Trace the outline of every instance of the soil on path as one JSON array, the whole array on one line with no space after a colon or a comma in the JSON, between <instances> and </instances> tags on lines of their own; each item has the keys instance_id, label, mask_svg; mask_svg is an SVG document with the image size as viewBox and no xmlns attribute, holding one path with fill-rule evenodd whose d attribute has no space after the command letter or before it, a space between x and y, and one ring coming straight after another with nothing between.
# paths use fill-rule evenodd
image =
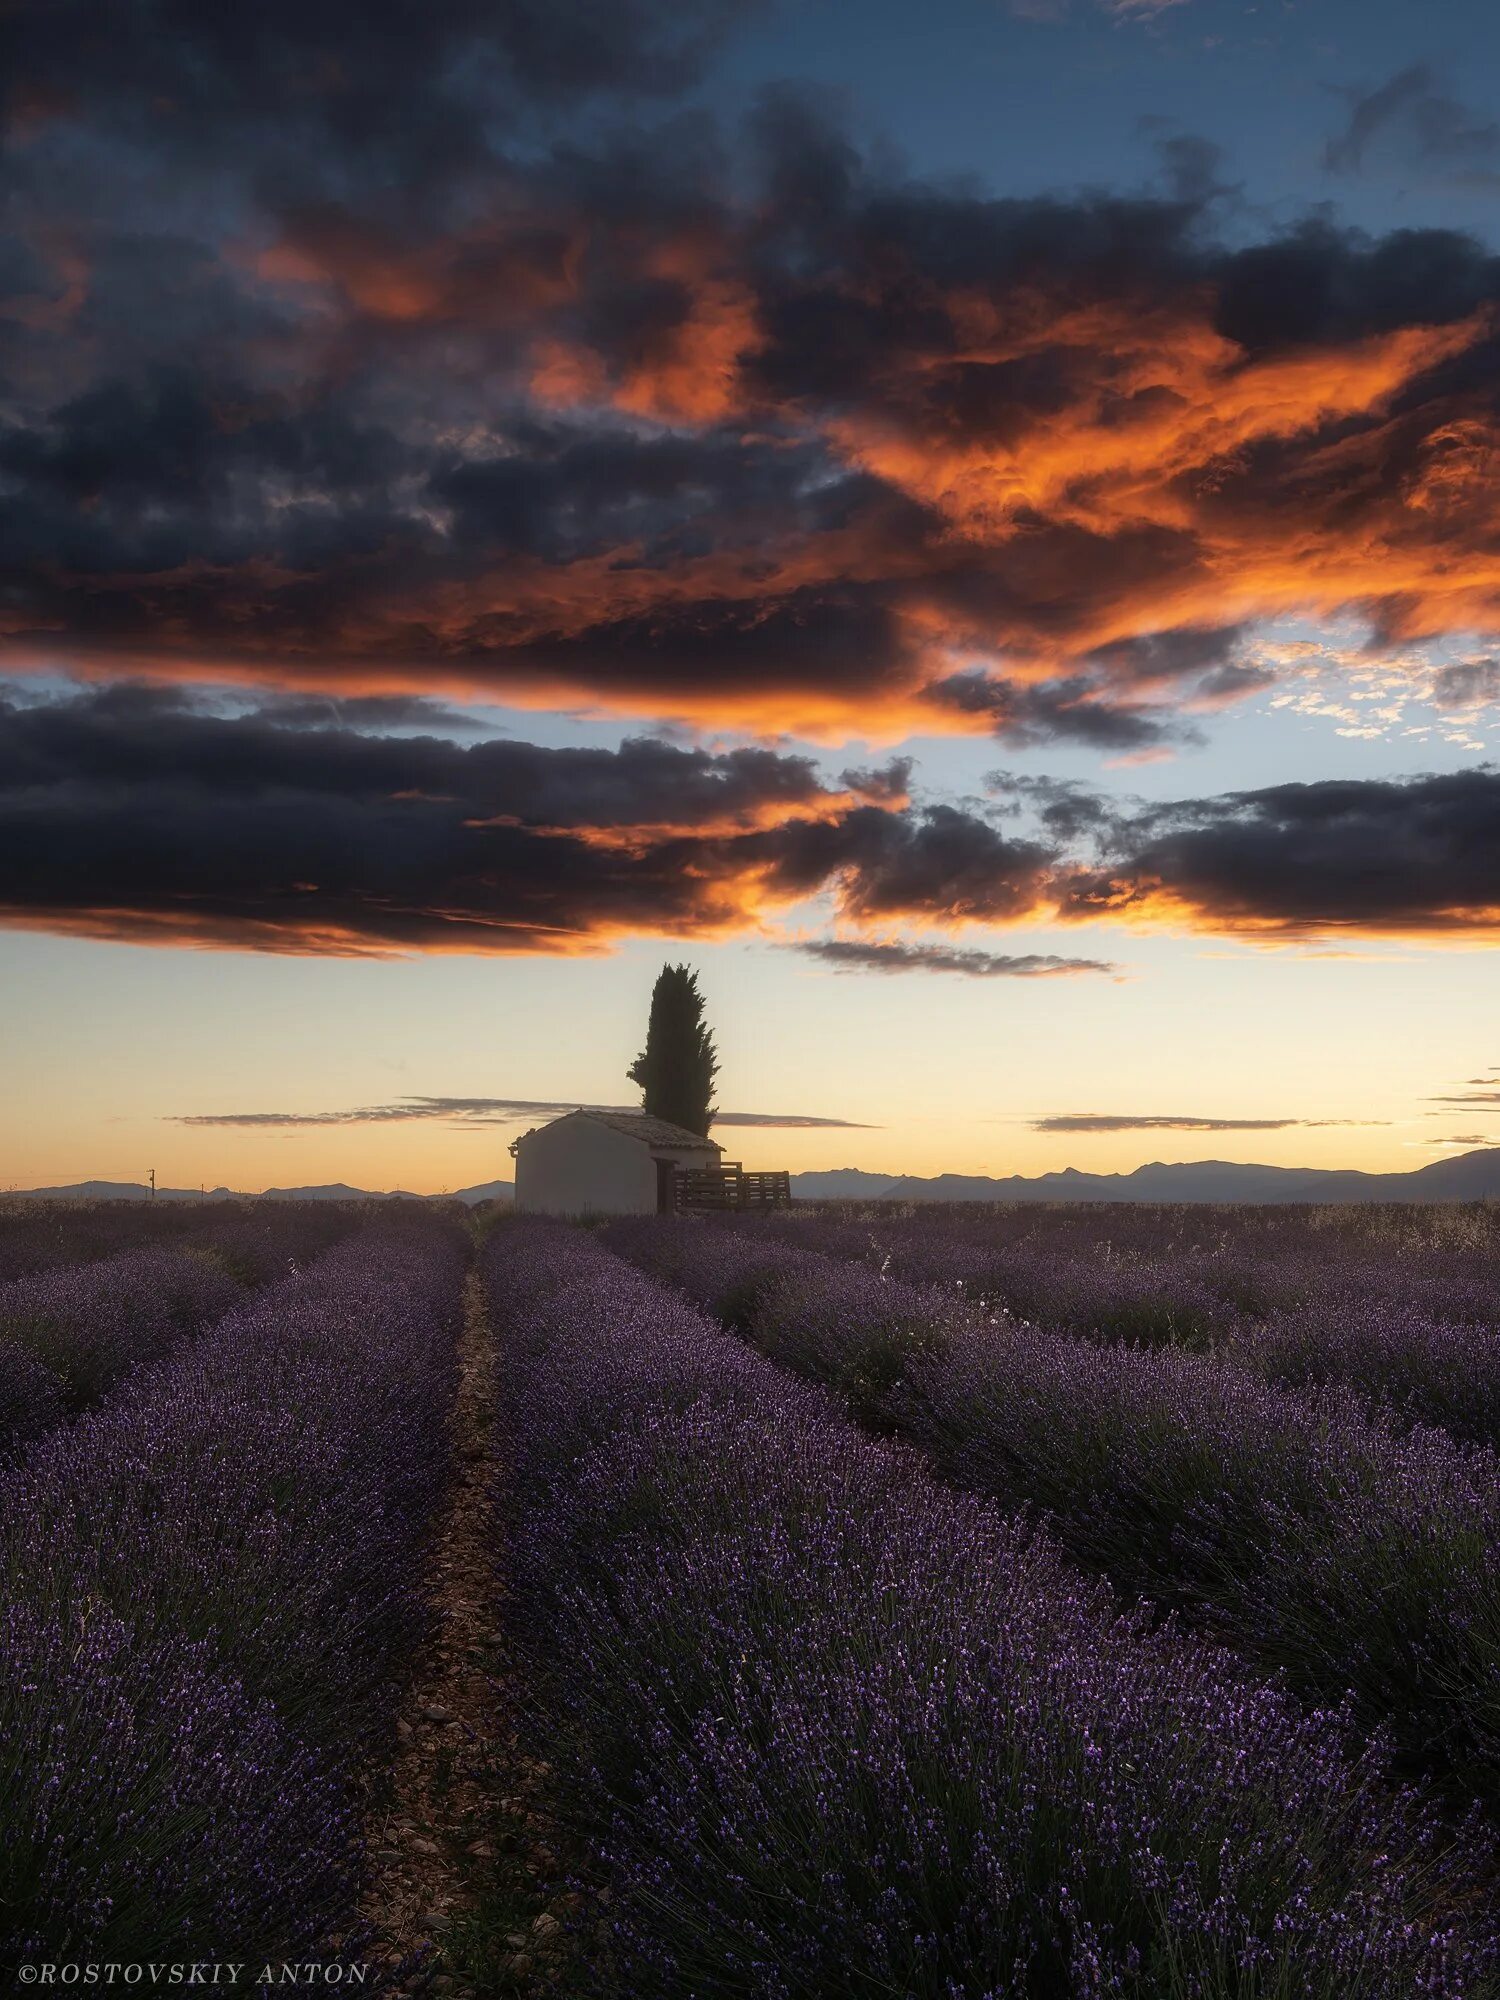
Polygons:
<instances>
[{"instance_id":1,"label":"soil on path","mask_svg":"<svg viewBox=\"0 0 1500 2000\"><path fill-rule=\"evenodd\" d=\"M479 1277L471 1273L466 1290L459 1381L452 1421L454 1481L448 1509L430 1558L430 1585L437 1626L418 1654L400 1718L394 1762L371 1779L366 1831L370 1870L360 1914L377 1938L370 1956L387 1968L408 1968L398 1981L409 1989L465 1996L554 1989L569 1907L548 1888L557 1868L541 1816L547 1765L524 1749L506 1692L494 1477L490 1440L497 1388L497 1359Z\"/></svg>"}]
</instances>

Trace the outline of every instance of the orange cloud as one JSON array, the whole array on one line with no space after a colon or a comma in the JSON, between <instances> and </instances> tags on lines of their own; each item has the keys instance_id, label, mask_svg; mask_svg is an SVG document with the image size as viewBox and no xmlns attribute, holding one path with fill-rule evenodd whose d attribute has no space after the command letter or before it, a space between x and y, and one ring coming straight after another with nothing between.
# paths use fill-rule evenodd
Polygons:
<instances>
[{"instance_id":1,"label":"orange cloud","mask_svg":"<svg viewBox=\"0 0 1500 2000\"><path fill-rule=\"evenodd\" d=\"M1484 946L1500 941L1500 894L1491 902L1390 910L1373 914L1264 910L1226 890L1222 897L1183 895L1160 882L1132 881L1092 902L1088 912L1065 902L1053 911L1055 919L1067 921L1107 921L1141 933L1204 934L1271 946L1347 936ZM1387 963L1353 952L1322 952L1314 955Z\"/></svg>"},{"instance_id":2,"label":"orange cloud","mask_svg":"<svg viewBox=\"0 0 1500 2000\"><path fill-rule=\"evenodd\" d=\"M217 265L252 294L254 329L222 346L224 378L184 385L167 375L22 414L5 442L27 554L0 627L15 666L238 678L349 689L471 692L517 703L838 738L1043 727L944 684L978 670L1013 688L1055 684L1051 727L1131 756L1156 753L1173 714L1244 697L1255 682L1221 675L1204 694L1180 652L1143 660L1117 649L1294 614L1356 616L1384 643L1500 627L1500 426L1492 391L1500 329L1494 272L1458 239L1404 237L1374 248L1328 230L1238 251L1205 248L1178 206L996 202L879 185L855 163L842 207L809 215L790 176L744 201L640 168L617 183L578 162L496 170L458 225L421 225L402 206L293 200ZM1112 733L1091 710L1126 716Z\"/></svg>"},{"instance_id":3,"label":"orange cloud","mask_svg":"<svg viewBox=\"0 0 1500 2000\"><path fill-rule=\"evenodd\" d=\"M456 239L430 236L416 241L353 211L330 203L305 206L286 216L278 239L257 248L235 247L261 280L276 286L321 286L338 295L349 312L379 323L492 328L526 324L536 315L576 296L583 234L575 218L534 214L508 219L502 214Z\"/></svg>"}]
</instances>

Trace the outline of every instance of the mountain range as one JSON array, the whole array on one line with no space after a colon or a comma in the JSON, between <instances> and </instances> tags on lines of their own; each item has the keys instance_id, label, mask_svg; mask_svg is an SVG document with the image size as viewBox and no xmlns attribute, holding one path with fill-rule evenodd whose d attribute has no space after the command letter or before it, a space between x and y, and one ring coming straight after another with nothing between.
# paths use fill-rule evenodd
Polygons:
<instances>
[{"instance_id":1,"label":"mountain range","mask_svg":"<svg viewBox=\"0 0 1500 2000\"><path fill-rule=\"evenodd\" d=\"M995 1177L942 1174L932 1177L894 1177L852 1168L793 1173L790 1184L795 1197L815 1200L1124 1202L1333 1203L1386 1201L1437 1202L1500 1199L1500 1148L1480 1148L1403 1173L1372 1174L1354 1170L1283 1167L1211 1160L1180 1163L1150 1163L1125 1174L1091 1174L1072 1168L1033 1177ZM144 1199L150 1192L143 1184L88 1180L74 1185L12 1192L38 1198L86 1200ZM261 1199L338 1200L399 1198L403 1190L383 1195L341 1184L310 1187L265 1189ZM512 1182L492 1181L437 1196L407 1199L455 1199L469 1204L514 1198ZM212 1190L157 1188L157 1199L177 1200L247 1198L221 1186Z\"/></svg>"},{"instance_id":2,"label":"mountain range","mask_svg":"<svg viewBox=\"0 0 1500 2000\"><path fill-rule=\"evenodd\" d=\"M221 1186L211 1189L156 1188L155 1199L190 1201L261 1198L290 1200L455 1199L472 1206L489 1199L510 1200L513 1195L513 1182L494 1181L433 1196L419 1196L403 1190L370 1191L339 1183L305 1187L267 1188L257 1197ZM140 1200L150 1198L151 1190L144 1184L94 1180L63 1186L9 1191L12 1196L66 1200Z\"/></svg>"},{"instance_id":3,"label":"mountain range","mask_svg":"<svg viewBox=\"0 0 1500 2000\"><path fill-rule=\"evenodd\" d=\"M1152 1162L1125 1174L1093 1174L1071 1168L1033 1177L993 1177L944 1174L933 1177L887 1177L850 1169L792 1175L793 1192L803 1198L907 1201L1186 1202L1258 1203L1441 1202L1500 1198L1500 1148L1485 1148L1431 1162L1409 1172L1376 1174L1352 1170L1284 1167L1212 1160L1177 1163Z\"/></svg>"}]
</instances>

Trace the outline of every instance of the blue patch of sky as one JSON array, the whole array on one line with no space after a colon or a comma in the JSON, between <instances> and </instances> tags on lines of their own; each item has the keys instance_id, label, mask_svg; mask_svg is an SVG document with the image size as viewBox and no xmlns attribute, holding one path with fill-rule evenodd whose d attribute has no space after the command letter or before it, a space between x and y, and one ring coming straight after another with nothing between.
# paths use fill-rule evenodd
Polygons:
<instances>
[{"instance_id":1,"label":"blue patch of sky","mask_svg":"<svg viewBox=\"0 0 1500 2000\"><path fill-rule=\"evenodd\" d=\"M1326 149L1348 126L1353 103L1417 64L1430 70L1429 97L1449 100L1470 132L1482 134L1500 115L1500 9L1473 0L1305 0L1179 0L1179 4L1110 6L1107 0L878 0L797 0L767 8L758 24L730 45L704 95L732 114L768 84L794 80L843 101L855 134L891 140L918 174L974 178L994 192L1022 196L1074 188L1145 189L1161 171L1153 141L1177 133L1201 134L1224 150L1223 179L1243 185L1245 208L1224 220L1230 234L1260 235L1323 203L1373 233L1400 226L1456 226L1495 239L1498 195L1473 144L1460 159L1432 147L1406 103L1384 120L1355 164L1330 172Z\"/></svg>"}]
</instances>

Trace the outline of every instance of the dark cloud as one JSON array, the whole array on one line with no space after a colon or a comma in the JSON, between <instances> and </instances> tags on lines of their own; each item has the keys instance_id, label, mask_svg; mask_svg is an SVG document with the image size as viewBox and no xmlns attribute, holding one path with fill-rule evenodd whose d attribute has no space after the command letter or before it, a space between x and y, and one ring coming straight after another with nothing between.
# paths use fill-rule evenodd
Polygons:
<instances>
[{"instance_id":1,"label":"dark cloud","mask_svg":"<svg viewBox=\"0 0 1500 2000\"><path fill-rule=\"evenodd\" d=\"M840 782L852 792L872 803L903 804L909 791L915 761L909 757L895 757L884 766L847 768L840 774Z\"/></svg>"},{"instance_id":2,"label":"dark cloud","mask_svg":"<svg viewBox=\"0 0 1500 2000\"><path fill-rule=\"evenodd\" d=\"M1144 633L1097 648L1085 664L1109 687L1127 687L1141 691L1168 692L1194 706L1217 706L1247 698L1275 684L1275 674L1265 667L1238 657L1246 632L1241 625L1219 625ZM1191 734L1178 727L1178 733L1191 741ZM1170 740L1170 729L1162 730L1163 740Z\"/></svg>"},{"instance_id":3,"label":"dark cloud","mask_svg":"<svg viewBox=\"0 0 1500 2000\"><path fill-rule=\"evenodd\" d=\"M1345 92L1349 107L1346 128L1325 147L1324 162L1330 173L1359 173L1373 148L1381 144L1391 148L1404 163L1436 166L1459 179L1486 185L1500 183L1500 124L1464 106L1443 88L1430 66L1419 62L1392 75L1385 83L1365 93Z\"/></svg>"},{"instance_id":4,"label":"dark cloud","mask_svg":"<svg viewBox=\"0 0 1500 2000\"><path fill-rule=\"evenodd\" d=\"M1212 704L1237 701L1265 691L1276 683L1277 676L1273 669L1251 663L1229 662L1205 674L1198 682L1194 691L1197 700Z\"/></svg>"},{"instance_id":5,"label":"dark cloud","mask_svg":"<svg viewBox=\"0 0 1500 2000\"><path fill-rule=\"evenodd\" d=\"M562 1113L578 1107L568 1104L520 1100L492 1100L413 1098L386 1105L365 1106L331 1111L273 1111L176 1115L167 1122L193 1127L220 1127L238 1129L290 1129L367 1124L404 1123L441 1120L474 1125L510 1125L534 1114Z\"/></svg>"},{"instance_id":6,"label":"dark cloud","mask_svg":"<svg viewBox=\"0 0 1500 2000\"><path fill-rule=\"evenodd\" d=\"M12 660L103 673L234 677L358 696L461 692L825 734L954 726L1129 756L1190 738L1173 710L1240 699L1265 683L1236 657L1235 617L1343 609L1402 639L1495 622L1486 542L1495 432L1497 262L1457 233L1412 230L1375 241L1321 221L1249 246L1214 239L1217 163L1202 141L1172 139L1170 198L1007 199L911 180L855 147L804 95L773 94L744 135L724 135L700 112L599 116L608 93L676 90L743 12L733 1L466 5L466 0L244 9L22 0L7 13L9 247L0 263L0 629Z\"/></svg>"},{"instance_id":7,"label":"dark cloud","mask_svg":"<svg viewBox=\"0 0 1500 2000\"><path fill-rule=\"evenodd\" d=\"M1101 696L1098 683L1083 677L1039 685L1016 684L978 672L967 672L939 682L931 691L931 700L964 713L985 716L998 738L1015 748L1032 748L1054 742L1075 742L1101 751L1134 752L1192 738L1193 733L1171 718L1137 708L1118 705Z\"/></svg>"},{"instance_id":8,"label":"dark cloud","mask_svg":"<svg viewBox=\"0 0 1500 2000\"><path fill-rule=\"evenodd\" d=\"M216 715L174 690L116 683L53 701L28 702L22 690L0 699L0 787L13 796L92 786L102 799L129 791L203 792L230 804L237 798L315 793L322 799L440 805L462 815L463 823L587 829L754 827L767 815L824 809L832 797L809 759L748 747L716 755L647 738L627 739L618 750L548 749L506 739L462 745L434 733L396 736L364 733L356 724L387 726L397 719L428 731L444 724L440 707L386 699L337 703L320 724L311 698L287 712L282 700L239 718ZM885 800L900 795L905 765L849 776Z\"/></svg>"},{"instance_id":9,"label":"dark cloud","mask_svg":"<svg viewBox=\"0 0 1500 2000\"><path fill-rule=\"evenodd\" d=\"M1444 666L1434 677L1432 699L1438 707L1460 709L1481 706L1500 699L1500 661L1488 658L1479 658Z\"/></svg>"},{"instance_id":10,"label":"dark cloud","mask_svg":"<svg viewBox=\"0 0 1500 2000\"><path fill-rule=\"evenodd\" d=\"M1003 803L997 810L1009 813L1032 812L1050 837L1068 846L1109 833L1122 811L1119 802L1073 780L1060 780L1044 775L1017 774L1001 770L988 773L984 781L989 791Z\"/></svg>"},{"instance_id":11,"label":"dark cloud","mask_svg":"<svg viewBox=\"0 0 1500 2000\"><path fill-rule=\"evenodd\" d=\"M1120 968L1105 961L1046 954L997 954L975 949L923 943L826 939L799 941L789 948L848 972L869 971L887 974L917 972L955 974L975 978L1041 978L1091 973L1116 974Z\"/></svg>"},{"instance_id":12,"label":"dark cloud","mask_svg":"<svg viewBox=\"0 0 1500 2000\"><path fill-rule=\"evenodd\" d=\"M878 711L884 698L898 697L912 674L913 653L884 586L858 586L836 592L797 590L775 601L719 601L697 605L691 617L632 616L601 621L580 634L553 633L522 640L509 649L509 666L523 685L564 690L588 686L628 708L644 699L688 715L721 703L733 713L750 715L760 704L770 716L782 702L795 714L804 699L852 708L862 694Z\"/></svg>"},{"instance_id":13,"label":"dark cloud","mask_svg":"<svg viewBox=\"0 0 1500 2000\"><path fill-rule=\"evenodd\" d=\"M633 738L615 750L551 749L509 740L459 744L434 735L399 736L207 712L181 691L113 685L42 701L0 700L0 841L8 858L0 922L144 942L329 953L393 950L568 951L600 949L622 934L712 935L746 928L759 912L822 894L853 919L912 911L940 918L1002 920L1028 910L1042 893L1051 854L1038 843L1008 841L955 808L908 809L903 761L824 784L809 759L750 747L715 753Z\"/></svg>"},{"instance_id":14,"label":"dark cloud","mask_svg":"<svg viewBox=\"0 0 1500 2000\"><path fill-rule=\"evenodd\" d=\"M658 566L714 549L745 547L792 528L809 537L844 526L882 498L878 485L839 467L813 442L744 440L733 436L645 436L605 426L590 433L574 424L518 422L509 430L510 452L481 459L451 460L433 471L429 493L447 514L449 543L461 549L567 563L630 549L638 562ZM711 541L705 537L705 515L715 523Z\"/></svg>"},{"instance_id":15,"label":"dark cloud","mask_svg":"<svg viewBox=\"0 0 1500 2000\"><path fill-rule=\"evenodd\" d=\"M305 952L602 950L621 935L712 936L739 933L812 898L852 926L1147 922L1266 940L1351 935L1488 936L1500 911L1500 774L1485 767L1407 780L1343 780L1151 804L1112 805L1077 785L992 774L1000 806L1031 814L1036 831L1020 834L961 804L908 802L908 761L825 779L810 758L756 747L717 752L638 737L607 751L387 732L384 710L375 729L260 712L226 716L191 691L112 683L45 698L0 697L0 848L7 855L0 923L145 942ZM815 952L829 962L895 965L879 939ZM901 946L902 966L939 968L927 946ZM944 944L945 969L982 971L975 956Z\"/></svg>"},{"instance_id":16,"label":"dark cloud","mask_svg":"<svg viewBox=\"0 0 1500 2000\"><path fill-rule=\"evenodd\" d=\"M255 703L255 717L261 723L282 728L345 728L355 730L417 731L422 733L465 734L481 731L494 734L494 724L469 710L417 696L402 694L359 696L290 693Z\"/></svg>"},{"instance_id":17,"label":"dark cloud","mask_svg":"<svg viewBox=\"0 0 1500 2000\"><path fill-rule=\"evenodd\" d=\"M886 874L900 845L902 768L853 775L856 789L827 788L807 759L746 747L717 755L642 738L615 750L552 749L506 740L461 745L436 736L363 735L349 726L210 714L171 690L114 685L45 701L0 700L0 838L7 856L3 919L10 924L161 942L334 952L390 949L569 950L596 948L624 930L694 935L738 926L780 880L818 891L833 880L858 885L870 860ZM882 804L863 806L865 783Z\"/></svg>"},{"instance_id":18,"label":"dark cloud","mask_svg":"<svg viewBox=\"0 0 1500 2000\"><path fill-rule=\"evenodd\" d=\"M1304 222L1282 236L1235 251L1226 258L1217 276L1215 329L1253 356L1267 356L1298 348L1329 349L1408 327L1452 325L1493 302L1497 289L1496 261L1474 240L1456 231L1404 229L1373 240L1318 219Z\"/></svg>"},{"instance_id":19,"label":"dark cloud","mask_svg":"<svg viewBox=\"0 0 1500 2000\"><path fill-rule=\"evenodd\" d=\"M268 127L286 126L284 141L318 139L340 159L379 163L400 147L409 163L431 173L488 153L487 120L539 99L556 103L602 91L676 92L695 77L704 59L736 23L755 10L743 0L560 0L325 0L317 9L271 0L245 10L158 0L122 0L103 10L91 0L10 0L6 13L5 110L23 127L84 113L91 124L138 139L149 116L151 136L212 157L249 131L264 143Z\"/></svg>"},{"instance_id":20,"label":"dark cloud","mask_svg":"<svg viewBox=\"0 0 1500 2000\"><path fill-rule=\"evenodd\" d=\"M1049 1115L1029 1122L1031 1130L1042 1133L1063 1134L1109 1133L1148 1130L1202 1132L1283 1130L1293 1128L1378 1123L1383 1121L1283 1118L1224 1118L1166 1114L1129 1115L1125 1114L1073 1113Z\"/></svg>"},{"instance_id":21,"label":"dark cloud","mask_svg":"<svg viewBox=\"0 0 1500 2000\"><path fill-rule=\"evenodd\" d=\"M841 913L861 923L912 915L947 922L1010 923L1032 914L1047 893L1055 851L1040 842L1007 838L988 822L948 804L898 814L869 805L832 820L800 820L763 839L770 884L788 898L812 893L821 886L836 886Z\"/></svg>"},{"instance_id":22,"label":"dark cloud","mask_svg":"<svg viewBox=\"0 0 1500 2000\"><path fill-rule=\"evenodd\" d=\"M1113 679L1133 683L1167 683L1225 668L1231 661L1242 636L1242 627L1231 625L1143 633L1096 648L1089 658L1089 664L1106 669Z\"/></svg>"},{"instance_id":23,"label":"dark cloud","mask_svg":"<svg viewBox=\"0 0 1500 2000\"><path fill-rule=\"evenodd\" d=\"M715 1112L714 1125L748 1127L774 1127L792 1129L834 1128L849 1129L881 1129L858 1121L822 1118L797 1114L767 1114L743 1112Z\"/></svg>"},{"instance_id":24,"label":"dark cloud","mask_svg":"<svg viewBox=\"0 0 1500 2000\"><path fill-rule=\"evenodd\" d=\"M1284 785L1208 799L1184 800L1125 816L1105 832L1102 866L1076 872L1062 900L1065 914L1076 917L1161 915L1205 928L1257 936L1337 936L1340 932L1435 936L1489 933L1500 914L1500 773L1483 768L1403 780L1346 780Z\"/></svg>"},{"instance_id":25,"label":"dark cloud","mask_svg":"<svg viewBox=\"0 0 1500 2000\"><path fill-rule=\"evenodd\" d=\"M513 1098L461 1098L417 1096L391 1104L330 1111L298 1112L275 1111L196 1114L173 1117L169 1122L192 1127L261 1128L277 1129L439 1121L478 1126L509 1126L533 1117L561 1115L578 1108L630 1111L638 1106L582 1106L566 1101L544 1101ZM799 1129L807 1128L876 1129L857 1122L795 1113L716 1112L714 1123L723 1126Z\"/></svg>"}]
</instances>

